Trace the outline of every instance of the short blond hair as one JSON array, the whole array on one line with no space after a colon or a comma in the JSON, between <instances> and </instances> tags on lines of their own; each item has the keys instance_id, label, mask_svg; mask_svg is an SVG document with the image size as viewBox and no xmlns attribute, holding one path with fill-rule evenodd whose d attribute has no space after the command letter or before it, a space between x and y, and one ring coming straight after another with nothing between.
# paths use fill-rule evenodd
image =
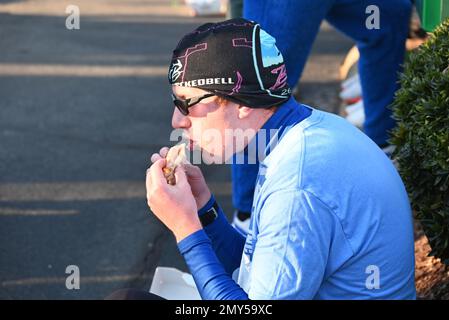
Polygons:
<instances>
[{"instance_id":1,"label":"short blond hair","mask_svg":"<svg viewBox=\"0 0 449 320\"><path fill-rule=\"evenodd\" d=\"M220 106L221 107L226 105L227 103L232 102L232 101L221 96L218 96L217 94L217 98L216 100ZM264 109L274 112L277 110L278 106L271 106L273 107L266 108ZM249 105L248 107L250 107Z\"/></svg>"}]
</instances>

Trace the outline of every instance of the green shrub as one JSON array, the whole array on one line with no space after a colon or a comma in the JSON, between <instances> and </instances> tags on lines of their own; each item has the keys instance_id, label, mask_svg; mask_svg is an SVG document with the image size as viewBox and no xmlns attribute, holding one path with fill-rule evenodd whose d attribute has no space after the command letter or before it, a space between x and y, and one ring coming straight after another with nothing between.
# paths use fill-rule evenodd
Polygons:
<instances>
[{"instance_id":1,"label":"green shrub","mask_svg":"<svg viewBox=\"0 0 449 320\"><path fill-rule=\"evenodd\" d=\"M392 131L391 143L397 146L394 156L399 164L399 171L407 189L416 218L420 221L429 240L432 250L430 255L439 257L445 264L449 264L449 19L438 27L429 40L416 51L410 54L405 64L404 72L400 77L401 88L397 92L393 106L393 114L399 125Z\"/></svg>"}]
</instances>

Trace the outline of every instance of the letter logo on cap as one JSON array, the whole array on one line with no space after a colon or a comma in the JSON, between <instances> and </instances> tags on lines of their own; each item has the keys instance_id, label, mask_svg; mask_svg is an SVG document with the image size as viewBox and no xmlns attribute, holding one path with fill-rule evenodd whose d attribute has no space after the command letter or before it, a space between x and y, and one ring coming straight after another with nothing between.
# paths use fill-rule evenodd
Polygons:
<instances>
[{"instance_id":1,"label":"letter logo on cap","mask_svg":"<svg viewBox=\"0 0 449 320\"><path fill-rule=\"evenodd\" d=\"M183 66L180 60L178 59L175 63L174 61L170 67L168 75L170 83L174 83L179 77L182 73L184 71L181 71L183 67Z\"/></svg>"}]
</instances>

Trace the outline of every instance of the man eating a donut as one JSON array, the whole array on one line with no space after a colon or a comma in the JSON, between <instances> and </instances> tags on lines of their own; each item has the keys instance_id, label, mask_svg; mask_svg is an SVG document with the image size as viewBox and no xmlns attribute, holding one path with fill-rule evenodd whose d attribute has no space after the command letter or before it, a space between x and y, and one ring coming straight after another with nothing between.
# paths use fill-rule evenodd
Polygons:
<instances>
[{"instance_id":1,"label":"man eating a donut","mask_svg":"<svg viewBox=\"0 0 449 320\"><path fill-rule=\"evenodd\" d=\"M146 183L148 204L152 211L173 233L203 299L415 299L414 270L414 248L412 218L408 197L401 179L391 162L373 141L342 118L299 103L292 96L286 80L285 64L273 38L256 23L241 18L202 25L182 38L174 50L168 77L172 87L174 107L171 126L181 129L191 142L224 163L236 158L247 144L259 141L257 153L262 155L251 214L250 232L246 239L230 225L209 189L199 168L185 161L178 161L173 171L174 178L167 184L167 147L151 157L153 163L147 172ZM226 139L226 131L249 132L243 146L236 147L236 139ZM208 130L222 134L212 139L204 134Z\"/></svg>"}]
</instances>

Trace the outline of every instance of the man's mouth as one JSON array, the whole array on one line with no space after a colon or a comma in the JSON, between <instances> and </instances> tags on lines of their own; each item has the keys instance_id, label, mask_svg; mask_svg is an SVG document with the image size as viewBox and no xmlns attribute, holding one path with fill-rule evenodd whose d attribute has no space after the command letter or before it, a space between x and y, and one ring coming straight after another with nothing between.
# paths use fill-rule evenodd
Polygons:
<instances>
[{"instance_id":1,"label":"man's mouth","mask_svg":"<svg viewBox=\"0 0 449 320\"><path fill-rule=\"evenodd\" d=\"M193 151L199 147L199 143L198 145L197 141L193 140L189 134L185 132L184 132L182 136L182 140L186 143L186 146L189 151Z\"/></svg>"},{"instance_id":2,"label":"man's mouth","mask_svg":"<svg viewBox=\"0 0 449 320\"><path fill-rule=\"evenodd\" d=\"M189 151L193 151L194 146L195 144L194 139L193 141L185 131L182 136L182 142L183 140L186 144L186 146Z\"/></svg>"}]
</instances>

